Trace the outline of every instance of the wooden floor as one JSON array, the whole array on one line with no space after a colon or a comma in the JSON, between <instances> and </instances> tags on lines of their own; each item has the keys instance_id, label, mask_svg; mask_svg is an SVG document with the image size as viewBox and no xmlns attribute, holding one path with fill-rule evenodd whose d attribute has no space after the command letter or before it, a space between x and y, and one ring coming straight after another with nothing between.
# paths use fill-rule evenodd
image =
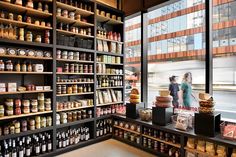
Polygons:
<instances>
[{"instance_id":1,"label":"wooden floor","mask_svg":"<svg viewBox=\"0 0 236 157\"><path fill-rule=\"evenodd\" d=\"M95 144L82 148L66 153L59 156L58 157L100 157L155 157L154 155L147 153L141 150L120 142L116 140L112 139L111 139Z\"/></svg>"}]
</instances>

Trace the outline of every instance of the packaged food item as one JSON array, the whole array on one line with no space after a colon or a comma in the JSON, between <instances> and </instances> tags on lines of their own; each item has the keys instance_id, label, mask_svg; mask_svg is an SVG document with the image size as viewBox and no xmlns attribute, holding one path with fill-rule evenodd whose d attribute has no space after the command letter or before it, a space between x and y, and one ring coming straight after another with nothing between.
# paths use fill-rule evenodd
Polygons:
<instances>
[{"instance_id":1,"label":"packaged food item","mask_svg":"<svg viewBox=\"0 0 236 157\"><path fill-rule=\"evenodd\" d=\"M198 151L205 152L206 146L206 141L202 140L198 140L197 143L197 147L196 148Z\"/></svg>"},{"instance_id":2,"label":"packaged food item","mask_svg":"<svg viewBox=\"0 0 236 157\"><path fill-rule=\"evenodd\" d=\"M34 8L34 5L32 0L28 0L27 5L26 3L26 7L30 8Z\"/></svg>"},{"instance_id":3,"label":"packaged food item","mask_svg":"<svg viewBox=\"0 0 236 157\"><path fill-rule=\"evenodd\" d=\"M215 156L215 145L214 144L210 142L206 142L206 153L212 156Z\"/></svg>"}]
</instances>

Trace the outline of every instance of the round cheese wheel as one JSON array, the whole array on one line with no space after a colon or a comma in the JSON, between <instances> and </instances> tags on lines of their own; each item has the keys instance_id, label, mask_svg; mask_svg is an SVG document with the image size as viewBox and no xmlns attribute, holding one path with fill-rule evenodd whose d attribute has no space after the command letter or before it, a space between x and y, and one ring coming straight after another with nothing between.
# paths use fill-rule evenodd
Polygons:
<instances>
[{"instance_id":1,"label":"round cheese wheel","mask_svg":"<svg viewBox=\"0 0 236 157\"><path fill-rule=\"evenodd\" d=\"M172 96L166 96L164 97L160 96L156 96L156 101L161 102L172 102L173 99Z\"/></svg>"},{"instance_id":2,"label":"round cheese wheel","mask_svg":"<svg viewBox=\"0 0 236 157\"><path fill-rule=\"evenodd\" d=\"M136 104L140 102L140 100L138 99L130 99L130 103Z\"/></svg>"},{"instance_id":3,"label":"round cheese wheel","mask_svg":"<svg viewBox=\"0 0 236 157\"><path fill-rule=\"evenodd\" d=\"M139 99L139 95L135 94L130 94L130 99Z\"/></svg>"},{"instance_id":4,"label":"round cheese wheel","mask_svg":"<svg viewBox=\"0 0 236 157\"><path fill-rule=\"evenodd\" d=\"M172 106L172 102L156 102L155 105L157 107L161 107L168 108Z\"/></svg>"}]
</instances>

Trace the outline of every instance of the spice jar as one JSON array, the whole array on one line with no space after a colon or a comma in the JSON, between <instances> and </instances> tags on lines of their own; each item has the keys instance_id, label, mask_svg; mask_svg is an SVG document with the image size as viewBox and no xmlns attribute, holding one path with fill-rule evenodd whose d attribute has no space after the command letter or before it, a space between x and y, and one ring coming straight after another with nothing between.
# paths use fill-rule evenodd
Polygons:
<instances>
[{"instance_id":1,"label":"spice jar","mask_svg":"<svg viewBox=\"0 0 236 157\"><path fill-rule=\"evenodd\" d=\"M38 100L38 111L41 112L45 111L44 100Z\"/></svg>"},{"instance_id":2,"label":"spice jar","mask_svg":"<svg viewBox=\"0 0 236 157\"><path fill-rule=\"evenodd\" d=\"M16 0L15 3L17 5L21 5L22 7L22 0Z\"/></svg>"},{"instance_id":3,"label":"spice jar","mask_svg":"<svg viewBox=\"0 0 236 157\"><path fill-rule=\"evenodd\" d=\"M49 98L45 99L45 109L46 111L50 111L51 109L51 100L52 99Z\"/></svg>"},{"instance_id":4,"label":"spice jar","mask_svg":"<svg viewBox=\"0 0 236 157\"><path fill-rule=\"evenodd\" d=\"M32 32L28 31L26 35L26 41L32 42L33 39Z\"/></svg>"},{"instance_id":5,"label":"spice jar","mask_svg":"<svg viewBox=\"0 0 236 157\"><path fill-rule=\"evenodd\" d=\"M15 134L15 127L14 126L10 126L10 134Z\"/></svg>"},{"instance_id":6,"label":"spice jar","mask_svg":"<svg viewBox=\"0 0 236 157\"><path fill-rule=\"evenodd\" d=\"M46 120L46 123L47 127L52 126L52 119L49 115Z\"/></svg>"},{"instance_id":7,"label":"spice jar","mask_svg":"<svg viewBox=\"0 0 236 157\"><path fill-rule=\"evenodd\" d=\"M32 99L31 102L31 112L34 113L38 112L38 103L37 99Z\"/></svg>"},{"instance_id":8,"label":"spice jar","mask_svg":"<svg viewBox=\"0 0 236 157\"><path fill-rule=\"evenodd\" d=\"M36 10L42 11L42 3L40 1L38 4L38 9Z\"/></svg>"},{"instance_id":9,"label":"spice jar","mask_svg":"<svg viewBox=\"0 0 236 157\"><path fill-rule=\"evenodd\" d=\"M34 8L33 1L32 0L28 0L27 5L26 3L26 7L34 9L32 8Z\"/></svg>"},{"instance_id":10,"label":"spice jar","mask_svg":"<svg viewBox=\"0 0 236 157\"><path fill-rule=\"evenodd\" d=\"M13 71L13 65L11 61L12 60L8 60L6 63L6 70L9 71Z\"/></svg>"},{"instance_id":11,"label":"spice jar","mask_svg":"<svg viewBox=\"0 0 236 157\"><path fill-rule=\"evenodd\" d=\"M23 100L23 113L26 114L30 113L30 101L28 100Z\"/></svg>"},{"instance_id":12,"label":"spice jar","mask_svg":"<svg viewBox=\"0 0 236 157\"><path fill-rule=\"evenodd\" d=\"M21 131L23 132L27 131L27 121L26 120L22 120L21 123Z\"/></svg>"},{"instance_id":13,"label":"spice jar","mask_svg":"<svg viewBox=\"0 0 236 157\"><path fill-rule=\"evenodd\" d=\"M27 23L32 23L31 18L32 17L27 17L26 20Z\"/></svg>"},{"instance_id":14,"label":"spice jar","mask_svg":"<svg viewBox=\"0 0 236 157\"><path fill-rule=\"evenodd\" d=\"M41 40L41 35L37 35L35 41L36 42L41 43L42 39Z\"/></svg>"},{"instance_id":15,"label":"spice jar","mask_svg":"<svg viewBox=\"0 0 236 157\"><path fill-rule=\"evenodd\" d=\"M0 71L4 71L5 67L5 65L3 61L4 60L0 60Z\"/></svg>"},{"instance_id":16,"label":"spice jar","mask_svg":"<svg viewBox=\"0 0 236 157\"><path fill-rule=\"evenodd\" d=\"M2 105L0 105L0 117L4 117L4 106Z\"/></svg>"}]
</instances>

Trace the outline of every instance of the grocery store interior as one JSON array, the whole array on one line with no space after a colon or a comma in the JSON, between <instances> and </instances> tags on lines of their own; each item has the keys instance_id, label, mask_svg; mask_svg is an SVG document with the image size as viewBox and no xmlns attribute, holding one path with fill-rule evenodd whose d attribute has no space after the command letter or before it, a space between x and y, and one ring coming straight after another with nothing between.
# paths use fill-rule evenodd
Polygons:
<instances>
[{"instance_id":1,"label":"grocery store interior","mask_svg":"<svg viewBox=\"0 0 236 157\"><path fill-rule=\"evenodd\" d=\"M236 91L236 0L0 0L0 157L29 157L33 156L46 157L71 157L75 156L88 157L94 156L101 157L236 157Z\"/></svg>"}]
</instances>

